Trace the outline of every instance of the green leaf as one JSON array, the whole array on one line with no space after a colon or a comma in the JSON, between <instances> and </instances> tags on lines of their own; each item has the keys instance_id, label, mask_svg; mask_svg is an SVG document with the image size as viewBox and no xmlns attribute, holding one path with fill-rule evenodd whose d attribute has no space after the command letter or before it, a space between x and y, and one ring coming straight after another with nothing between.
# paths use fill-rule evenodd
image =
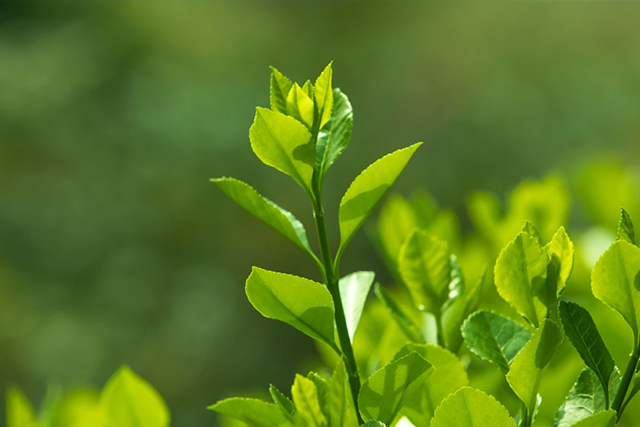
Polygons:
<instances>
[{"instance_id":1,"label":"green leaf","mask_svg":"<svg viewBox=\"0 0 640 427\"><path fill-rule=\"evenodd\" d=\"M329 63L317 79L315 83L315 89L314 96L320 122L319 129L323 128L328 121L332 114L333 104L332 77L332 63Z\"/></svg>"},{"instance_id":2,"label":"green leaf","mask_svg":"<svg viewBox=\"0 0 640 427\"><path fill-rule=\"evenodd\" d=\"M426 343L425 339L420 329L402 309L399 305L384 288L377 283L374 287L374 292L376 295L383 303L388 310L390 314L404 333L412 342L421 343Z\"/></svg>"},{"instance_id":3,"label":"green leaf","mask_svg":"<svg viewBox=\"0 0 640 427\"><path fill-rule=\"evenodd\" d=\"M317 258L310 247L304 225L290 212L282 208L272 201L262 196L253 188L249 185L234 178L225 177L210 180L215 184L233 200L248 212L268 225L290 240L313 258Z\"/></svg>"},{"instance_id":4,"label":"green leaf","mask_svg":"<svg viewBox=\"0 0 640 427\"><path fill-rule=\"evenodd\" d=\"M632 244L636 244L634 228L632 220L630 216L627 211L623 208L621 208L621 216L619 222L617 233L617 241L625 241Z\"/></svg>"},{"instance_id":5,"label":"green leaf","mask_svg":"<svg viewBox=\"0 0 640 427\"><path fill-rule=\"evenodd\" d=\"M403 197L397 194L392 194L387 198L380 211L378 218L377 232L380 245L389 264L391 269L395 272L397 265L400 249L406 238L415 228L419 228L420 224L413 206Z\"/></svg>"},{"instance_id":6,"label":"green leaf","mask_svg":"<svg viewBox=\"0 0 640 427\"><path fill-rule=\"evenodd\" d=\"M7 390L6 399L6 417L7 427L41 427L32 405L22 391L14 387L12 387Z\"/></svg>"},{"instance_id":7,"label":"green leaf","mask_svg":"<svg viewBox=\"0 0 640 427\"><path fill-rule=\"evenodd\" d=\"M386 155L369 166L355 179L345 193L341 201L339 211L339 222L341 241L336 260L339 261L345 248L381 199L395 181L421 143L413 145Z\"/></svg>"},{"instance_id":8,"label":"green leaf","mask_svg":"<svg viewBox=\"0 0 640 427\"><path fill-rule=\"evenodd\" d=\"M531 338L531 334L528 329L518 324L514 321L491 311L482 310L475 313L466 320L462 327L462 334L468 348L478 357L495 365L506 375L514 358Z\"/></svg>"},{"instance_id":9,"label":"green leaf","mask_svg":"<svg viewBox=\"0 0 640 427\"><path fill-rule=\"evenodd\" d=\"M524 225L522 229L522 231L528 234L532 237L538 241L538 243L542 244L542 240L538 231L530 220L526 220Z\"/></svg>"},{"instance_id":10,"label":"green leaf","mask_svg":"<svg viewBox=\"0 0 640 427\"><path fill-rule=\"evenodd\" d=\"M569 238L564 228L565 227L560 227L553 237L550 243L545 248L551 263L555 266L555 270L557 282L556 291L558 295L562 294L572 272L574 263L574 253L575 255L574 245Z\"/></svg>"},{"instance_id":11,"label":"green leaf","mask_svg":"<svg viewBox=\"0 0 640 427\"><path fill-rule=\"evenodd\" d=\"M278 427L291 426L287 419L278 406L257 399L241 398L230 398L218 402L207 408L226 416L234 418L245 423L250 427Z\"/></svg>"},{"instance_id":12,"label":"green leaf","mask_svg":"<svg viewBox=\"0 0 640 427\"><path fill-rule=\"evenodd\" d=\"M576 349L586 365L592 369L598 377L604 390L608 393L608 386L610 377L615 367L615 364L605 344L602 339L592 318L588 311L579 305L572 302L560 301L558 308L560 318L565 334Z\"/></svg>"},{"instance_id":13,"label":"green leaf","mask_svg":"<svg viewBox=\"0 0 640 427\"><path fill-rule=\"evenodd\" d=\"M170 418L168 409L163 399L150 384L138 376L128 366L123 366L110 378L101 393L100 404L106 419L106 426L113 427L160 427L169 426Z\"/></svg>"},{"instance_id":14,"label":"green leaf","mask_svg":"<svg viewBox=\"0 0 640 427\"><path fill-rule=\"evenodd\" d=\"M430 427L514 427L514 421L510 416L506 408L495 399L482 391L468 387L463 387L453 394L446 398L436 410Z\"/></svg>"},{"instance_id":15,"label":"green leaf","mask_svg":"<svg viewBox=\"0 0 640 427\"><path fill-rule=\"evenodd\" d=\"M430 363L416 353L412 353L390 363L379 370L366 380L362 386L358 399L361 414L365 420L377 420L389 425L394 421L405 402L416 390L432 372Z\"/></svg>"},{"instance_id":16,"label":"green leaf","mask_svg":"<svg viewBox=\"0 0 640 427\"><path fill-rule=\"evenodd\" d=\"M288 419L293 420L296 410L294 403L286 396L281 392L272 384L271 384L269 388L269 392L275 404L279 407L282 412Z\"/></svg>"},{"instance_id":17,"label":"green leaf","mask_svg":"<svg viewBox=\"0 0 640 427\"><path fill-rule=\"evenodd\" d=\"M270 98L271 110L285 114L286 114L286 99L293 85L290 79L286 77L275 68L271 66L270 91Z\"/></svg>"},{"instance_id":18,"label":"green leaf","mask_svg":"<svg viewBox=\"0 0 640 427\"><path fill-rule=\"evenodd\" d=\"M386 425L385 424L378 421L372 420L362 425L361 427L386 427Z\"/></svg>"},{"instance_id":19,"label":"green leaf","mask_svg":"<svg viewBox=\"0 0 640 427\"><path fill-rule=\"evenodd\" d=\"M606 305L620 313L633 330L636 344L638 340L638 325L640 321L640 248L625 241L617 241L611 245L597 261L592 272L591 285L593 294Z\"/></svg>"},{"instance_id":20,"label":"green leaf","mask_svg":"<svg viewBox=\"0 0 640 427\"><path fill-rule=\"evenodd\" d=\"M327 426L327 420L321 409L318 394L318 390L315 383L309 379L297 374L292 389L292 396L297 412L298 416L306 422L306 426L311 427L323 427Z\"/></svg>"},{"instance_id":21,"label":"green leaf","mask_svg":"<svg viewBox=\"0 0 640 427\"><path fill-rule=\"evenodd\" d=\"M453 353L439 346L430 344L417 344L412 343L405 345L394 357L394 361L410 353L415 352L421 356L433 366L434 370L421 387L408 398L402 411L415 425L428 426L431 419L436 409L446 397L460 388L469 385L469 380L464 366Z\"/></svg>"},{"instance_id":22,"label":"green leaf","mask_svg":"<svg viewBox=\"0 0 640 427\"><path fill-rule=\"evenodd\" d=\"M433 313L439 313L442 307L447 300L449 293L449 286L451 275L451 267L447 243L432 236L420 229L415 229L406 239L401 249L398 262L400 274L418 308Z\"/></svg>"},{"instance_id":23,"label":"green leaf","mask_svg":"<svg viewBox=\"0 0 640 427\"><path fill-rule=\"evenodd\" d=\"M313 126L315 112L314 107L314 102L304 89L303 89L295 82L289 92L286 101L287 115L292 117L307 126L310 130Z\"/></svg>"},{"instance_id":24,"label":"green leaf","mask_svg":"<svg viewBox=\"0 0 640 427\"><path fill-rule=\"evenodd\" d=\"M312 99L313 98L314 88L310 80L307 80L303 86L302 88L305 93Z\"/></svg>"},{"instance_id":25,"label":"green leaf","mask_svg":"<svg viewBox=\"0 0 640 427\"><path fill-rule=\"evenodd\" d=\"M353 125L353 109L346 95L337 88L333 90L333 111L326 125L322 127L318 135L316 149L316 165L319 175L319 182L322 183L328 170L346 148L350 141Z\"/></svg>"},{"instance_id":26,"label":"green leaf","mask_svg":"<svg viewBox=\"0 0 640 427\"><path fill-rule=\"evenodd\" d=\"M585 368L581 373L576 383L574 384L564 402L557 412L556 417L556 427L569 427L580 421L606 409L606 398L603 387L597 374L590 368ZM614 396L621 380L621 376L619 370L615 369L610 379L608 386L609 394Z\"/></svg>"},{"instance_id":27,"label":"green leaf","mask_svg":"<svg viewBox=\"0 0 640 427\"><path fill-rule=\"evenodd\" d=\"M308 129L295 119L273 111L257 107L254 122L250 129L250 140L253 151L262 162L290 176L309 194L315 161L315 147L311 140L311 135Z\"/></svg>"},{"instance_id":28,"label":"green leaf","mask_svg":"<svg viewBox=\"0 0 640 427\"><path fill-rule=\"evenodd\" d=\"M311 280L287 274L274 272L254 267L246 283L246 293L249 300L256 310L266 317L282 321L292 326L311 337L327 344L336 349L334 338L334 305L330 292L321 284Z\"/></svg>"},{"instance_id":29,"label":"green leaf","mask_svg":"<svg viewBox=\"0 0 640 427\"><path fill-rule=\"evenodd\" d=\"M336 366L330 381L327 401L325 406L327 416L329 423L329 427L353 427L358 426L357 416L354 407L344 361L341 359Z\"/></svg>"},{"instance_id":30,"label":"green leaf","mask_svg":"<svg viewBox=\"0 0 640 427\"><path fill-rule=\"evenodd\" d=\"M615 427L616 423L616 412L613 410L605 410L592 415L590 417L583 419L572 425L572 427Z\"/></svg>"},{"instance_id":31,"label":"green leaf","mask_svg":"<svg viewBox=\"0 0 640 427\"><path fill-rule=\"evenodd\" d=\"M361 271L347 275L340 279L339 284L340 293L346 319L349 337L352 342L360 320L364 305L375 277L375 273L368 271Z\"/></svg>"},{"instance_id":32,"label":"green leaf","mask_svg":"<svg viewBox=\"0 0 640 427\"><path fill-rule=\"evenodd\" d=\"M553 292L553 300L550 295L546 280L549 260L539 241L525 232L520 232L517 237L503 248L496 262L494 271L496 287L501 297L515 308L517 312L527 319L531 324L537 327L542 319L546 317L551 304L555 304L555 288Z\"/></svg>"},{"instance_id":33,"label":"green leaf","mask_svg":"<svg viewBox=\"0 0 640 427\"><path fill-rule=\"evenodd\" d=\"M551 320L546 319L541 322L540 327L536 330L531 339L514 358L509 371L506 376L509 384L515 393L526 406L527 409L531 414L535 407L537 394L543 371L549 363L555 352L562 341L562 333L558 326Z\"/></svg>"}]
</instances>

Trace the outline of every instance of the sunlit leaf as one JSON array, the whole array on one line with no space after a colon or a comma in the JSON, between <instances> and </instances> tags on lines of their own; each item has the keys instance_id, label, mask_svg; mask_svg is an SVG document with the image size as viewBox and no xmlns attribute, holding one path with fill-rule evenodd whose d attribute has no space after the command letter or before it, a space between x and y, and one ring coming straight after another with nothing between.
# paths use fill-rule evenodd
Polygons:
<instances>
[{"instance_id":1,"label":"sunlit leaf","mask_svg":"<svg viewBox=\"0 0 640 427\"><path fill-rule=\"evenodd\" d=\"M269 392L275 404L279 407L282 412L288 419L292 420L296 412L295 406L293 402L272 384L271 384L269 388Z\"/></svg>"},{"instance_id":2,"label":"sunlit leaf","mask_svg":"<svg viewBox=\"0 0 640 427\"><path fill-rule=\"evenodd\" d=\"M511 427L515 425L506 408L495 399L482 391L468 387L463 387L445 399L440 406L436 409L434 418L431 423L431 427Z\"/></svg>"},{"instance_id":3,"label":"sunlit leaf","mask_svg":"<svg viewBox=\"0 0 640 427\"><path fill-rule=\"evenodd\" d=\"M558 295L562 294L572 272L574 263L574 256L575 252L574 245L569 238L564 228L565 227L560 227L553 237L550 243L545 248L550 261L554 266L554 271L557 281L556 292Z\"/></svg>"},{"instance_id":4,"label":"sunlit leaf","mask_svg":"<svg viewBox=\"0 0 640 427\"><path fill-rule=\"evenodd\" d=\"M314 97L320 123L318 128L321 129L328 121L332 114L333 104L334 101L332 87L332 63L330 63L323 71L317 79L315 85Z\"/></svg>"},{"instance_id":5,"label":"sunlit leaf","mask_svg":"<svg viewBox=\"0 0 640 427\"><path fill-rule=\"evenodd\" d=\"M375 273L368 271L361 271L347 275L340 279L339 284L339 288L345 314L349 336L352 342L356 332L364 306L366 300L375 277Z\"/></svg>"},{"instance_id":6,"label":"sunlit leaf","mask_svg":"<svg viewBox=\"0 0 640 427\"><path fill-rule=\"evenodd\" d=\"M330 427L353 427L358 425L356 413L354 407L347 374L342 358L335 368L329 384L329 390L325 408Z\"/></svg>"},{"instance_id":7,"label":"sunlit leaf","mask_svg":"<svg viewBox=\"0 0 640 427\"><path fill-rule=\"evenodd\" d=\"M288 94L286 101L286 114L294 118L308 127L310 130L313 126L315 111L314 103L312 99L305 90L300 87L297 83L294 83Z\"/></svg>"},{"instance_id":8,"label":"sunlit leaf","mask_svg":"<svg viewBox=\"0 0 640 427\"><path fill-rule=\"evenodd\" d=\"M622 240L635 245L636 244L634 226L631 218L628 212L623 208L621 208L621 215L618 226L617 235L617 240Z\"/></svg>"},{"instance_id":9,"label":"sunlit leaf","mask_svg":"<svg viewBox=\"0 0 640 427\"><path fill-rule=\"evenodd\" d=\"M8 389L6 396L6 417L7 427L42 427L35 413L32 405L22 391L14 387Z\"/></svg>"},{"instance_id":10,"label":"sunlit leaf","mask_svg":"<svg viewBox=\"0 0 640 427\"><path fill-rule=\"evenodd\" d=\"M257 399L241 398L228 398L217 403L207 408L223 415L237 419L245 423L250 427L279 427L292 426L287 419L278 406Z\"/></svg>"},{"instance_id":11,"label":"sunlit leaf","mask_svg":"<svg viewBox=\"0 0 640 427\"><path fill-rule=\"evenodd\" d=\"M425 343L425 338L420 329L386 290L377 283L374 288L374 291L376 295L383 303L400 328L412 342L421 343Z\"/></svg>"},{"instance_id":12,"label":"sunlit leaf","mask_svg":"<svg viewBox=\"0 0 640 427\"><path fill-rule=\"evenodd\" d=\"M327 426L327 420L321 409L318 394L318 390L315 383L311 380L300 375L296 375L294 383L291 389L293 401L297 410L297 415L306 422L306 426L311 427L322 427Z\"/></svg>"},{"instance_id":13,"label":"sunlit leaf","mask_svg":"<svg viewBox=\"0 0 640 427\"><path fill-rule=\"evenodd\" d=\"M333 90L333 106L331 115L327 123L321 129L318 135L316 147L316 165L319 176L319 182L322 183L328 170L347 147L350 141L353 125L353 109L346 95L337 88Z\"/></svg>"},{"instance_id":14,"label":"sunlit leaf","mask_svg":"<svg viewBox=\"0 0 640 427\"><path fill-rule=\"evenodd\" d=\"M271 110L285 114L286 114L286 99L293 85L292 82L275 68L271 66L270 91L270 98Z\"/></svg>"},{"instance_id":15,"label":"sunlit leaf","mask_svg":"<svg viewBox=\"0 0 640 427\"><path fill-rule=\"evenodd\" d=\"M607 410L596 413L592 415L587 418L581 420L571 426L572 427L614 427L616 424L616 412L613 410Z\"/></svg>"}]
</instances>

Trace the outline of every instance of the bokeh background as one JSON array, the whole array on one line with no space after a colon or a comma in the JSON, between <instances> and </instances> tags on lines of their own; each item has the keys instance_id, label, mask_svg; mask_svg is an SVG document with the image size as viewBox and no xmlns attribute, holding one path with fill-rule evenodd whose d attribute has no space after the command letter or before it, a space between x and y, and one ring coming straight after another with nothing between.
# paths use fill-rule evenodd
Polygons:
<instances>
[{"instance_id":1,"label":"bokeh background","mask_svg":"<svg viewBox=\"0 0 640 427\"><path fill-rule=\"evenodd\" d=\"M369 163L392 149L425 141L394 189L403 195L421 187L460 216L463 232L475 232L467 213L468 194L482 188L502 198L523 178L540 179L553 171L564 178L573 197L569 229L597 224L614 229L620 204L638 213L637 196L611 190L623 180L627 188L636 188L640 151L640 3L378 2L2 2L0 9L0 390L16 383L38 404L50 384L101 386L120 364L127 364L157 387L170 406L175 427L217 425L216 416L204 408L220 398L277 385L286 390L296 372L317 364L317 351L306 337L281 324L263 319L246 301L242 287L252 265L319 279L312 263L298 249L239 209L207 180L230 174L253 184L263 194L291 210L310 228L311 212L303 193L289 178L261 164L251 151L247 134L256 106L268 106L269 64L298 81L315 78L328 62L334 60L334 84L348 94L356 112L352 144L329 174L325 187L330 230L337 244L337 202L352 179ZM343 271L374 269L381 281L391 280L367 233L360 233L344 257Z\"/></svg>"}]
</instances>

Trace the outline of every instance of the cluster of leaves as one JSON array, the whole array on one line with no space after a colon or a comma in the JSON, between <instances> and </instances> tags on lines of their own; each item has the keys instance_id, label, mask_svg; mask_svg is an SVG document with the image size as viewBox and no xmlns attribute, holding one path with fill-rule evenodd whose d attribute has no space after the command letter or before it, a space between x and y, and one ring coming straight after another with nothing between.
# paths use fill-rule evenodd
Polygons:
<instances>
[{"instance_id":1,"label":"cluster of leaves","mask_svg":"<svg viewBox=\"0 0 640 427\"><path fill-rule=\"evenodd\" d=\"M263 162L293 177L309 196L314 212L321 256L314 255L302 224L292 215L247 185L229 177L212 180L234 201L292 241L315 260L322 273L323 283L254 267L245 287L250 302L263 315L289 324L317 341L335 366L330 376L314 372L295 378L290 399L272 385L269 389L273 402L235 397L212 404L211 409L255 427L296 426L474 426L532 426L543 400L539 392L541 381L566 335L586 365L556 415L556 426L614 426L632 397L640 390L640 380L635 381L639 357L640 289L640 249L636 245L631 218L623 209L617 239L596 263L591 279L593 296L620 313L634 331L633 351L623 375L617 368L588 311L575 302L561 300L574 266L574 245L562 226L554 234L547 224L566 220L567 203L537 210L538 205L549 205L550 198L564 199L562 181L553 177L540 184L527 182L528 189L513 193L511 210L501 219L497 202L485 193L476 193L470 200L473 219L481 233L491 237L488 246L501 247L518 222L517 236L502 248L492 269L496 292L520 317L510 317L481 307L487 265L475 272L476 280L467 282L455 249L460 249L455 216L446 211L439 211L424 193L409 201L398 196L391 198L382 211L378 226L378 245L393 274L408 292L400 294L376 284L373 288L379 304L395 325L395 334L379 338L377 355L353 351L353 341L375 275L371 272L358 272L339 278L339 264L343 250L405 166L417 144L379 159L354 180L341 201L339 214L341 242L334 259L328 248L321 192L326 171L348 144L352 125L352 110L344 93L331 88L331 64L314 83L298 86L273 68L271 79L271 110L259 109L250 133L253 150ZM514 418L507 408L486 392L469 386L468 352L496 366L521 405ZM532 222L521 219L533 212L532 219L545 227L540 234ZM541 235L552 237L546 245Z\"/></svg>"},{"instance_id":2,"label":"cluster of leaves","mask_svg":"<svg viewBox=\"0 0 640 427\"><path fill-rule=\"evenodd\" d=\"M49 390L40 410L36 413L32 405L18 388L10 388L7 393L7 427L85 427L89 426L110 427L168 427L170 423L169 411L163 399L151 385L137 375L129 368L124 365L108 381L101 392L90 389L80 388L64 393L59 389L53 388Z\"/></svg>"}]
</instances>

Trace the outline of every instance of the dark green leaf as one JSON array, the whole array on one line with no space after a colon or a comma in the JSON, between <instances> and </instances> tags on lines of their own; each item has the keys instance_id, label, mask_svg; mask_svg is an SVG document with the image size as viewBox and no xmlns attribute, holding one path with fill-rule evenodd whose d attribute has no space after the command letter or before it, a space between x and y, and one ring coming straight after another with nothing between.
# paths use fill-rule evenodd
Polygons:
<instances>
[{"instance_id":1,"label":"dark green leaf","mask_svg":"<svg viewBox=\"0 0 640 427\"><path fill-rule=\"evenodd\" d=\"M513 360L518 353L531 338L531 333L524 327L512 320L490 311L480 311L475 313L466 320L462 327L462 334L468 348L477 356L494 364L506 375Z\"/></svg>"},{"instance_id":2,"label":"dark green leaf","mask_svg":"<svg viewBox=\"0 0 640 427\"><path fill-rule=\"evenodd\" d=\"M608 385L611 374L615 368L615 364L606 346L601 337L591 316L588 311L579 305L572 302L560 301L558 308L560 318L565 334L576 349L586 365L592 369L598 377L604 390L608 393Z\"/></svg>"}]
</instances>

